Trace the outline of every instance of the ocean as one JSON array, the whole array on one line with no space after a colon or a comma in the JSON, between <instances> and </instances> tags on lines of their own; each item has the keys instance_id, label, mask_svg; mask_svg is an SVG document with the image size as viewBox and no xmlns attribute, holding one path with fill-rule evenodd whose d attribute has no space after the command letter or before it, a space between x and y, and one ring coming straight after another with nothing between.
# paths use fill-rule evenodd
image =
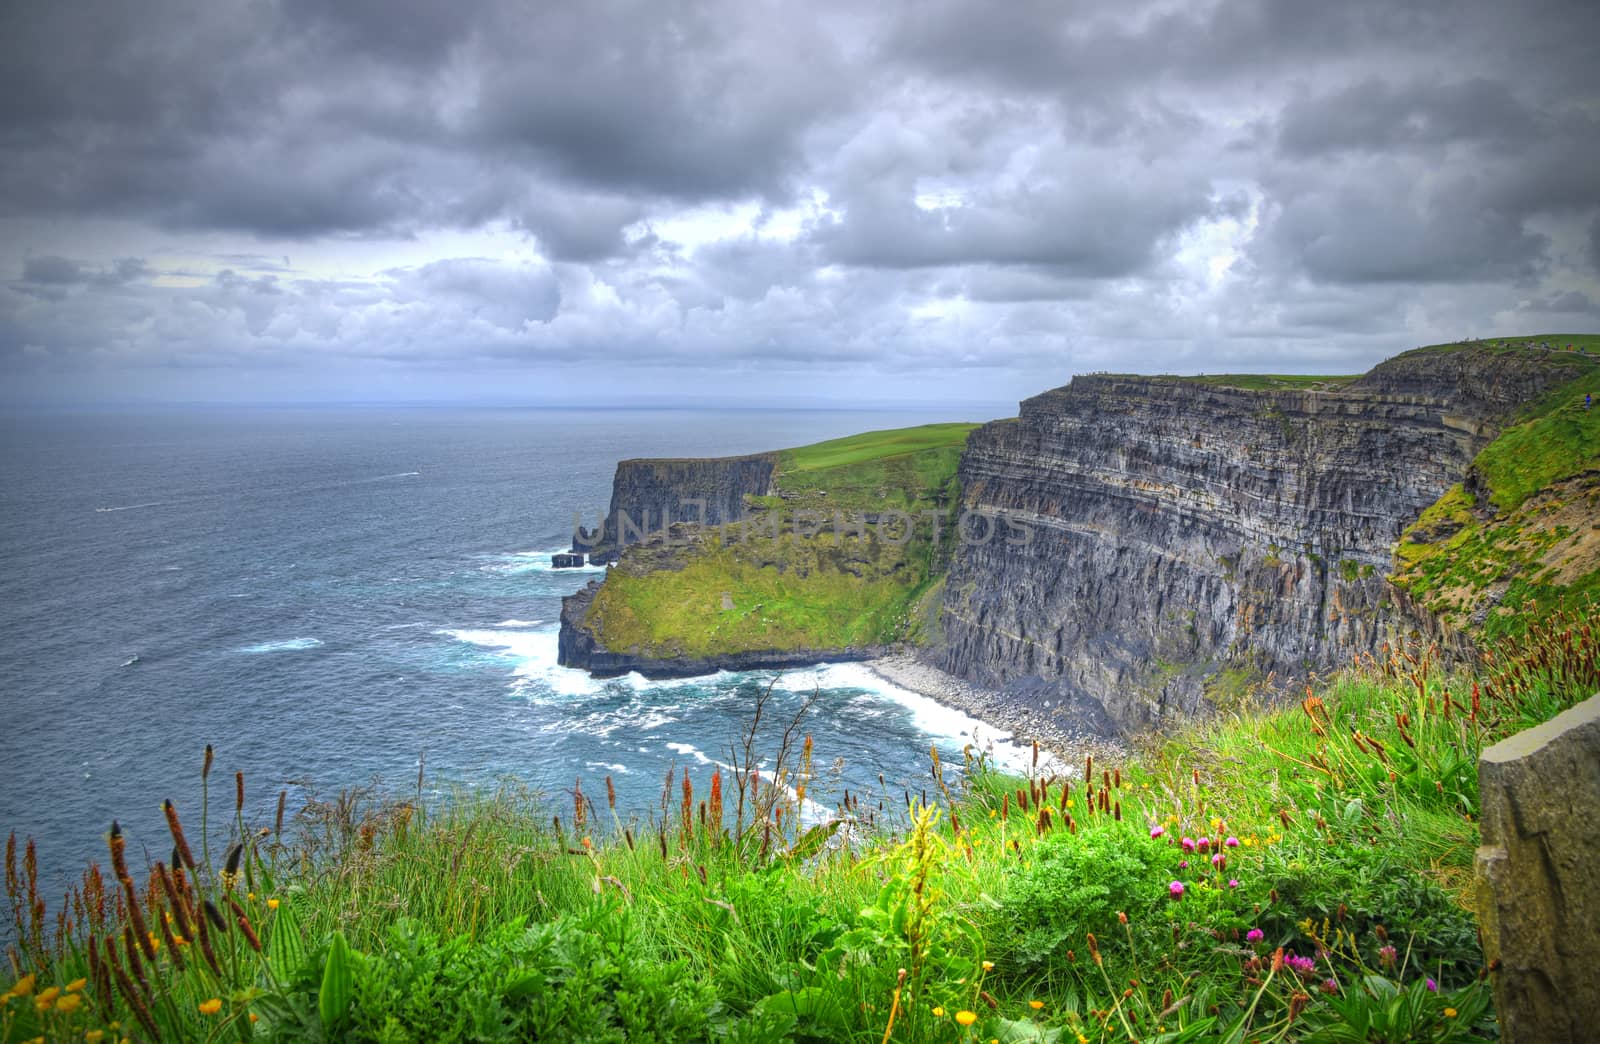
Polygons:
<instances>
[{"instance_id":1,"label":"ocean","mask_svg":"<svg viewBox=\"0 0 1600 1044\"><path fill-rule=\"evenodd\" d=\"M158 805L170 797L189 821L198 818L202 748L214 744L213 806L231 819L234 771L246 773L248 821L269 825L280 789L290 791L289 809L362 785L410 795L421 766L426 800L517 781L543 791L566 814L575 780L596 801L612 775L622 810L644 817L656 808L665 772L688 767L702 783L735 741L756 693L773 684L779 722L815 690L821 695L804 728L814 737L822 806L837 801L844 787L869 796L925 785L930 744L956 760L978 723L849 664L653 683L635 675L601 682L555 664L559 602L600 570L552 570L549 555L566 547L576 513L592 527L607 507L614 462L627 457L724 455L779 448L866 430L946 420L988 420L983 411L742 411L327 407L9 413L0 417L0 663L5 695L0 741L0 831L35 837L46 878L62 882L104 853L104 834L119 819L135 854L163 858L170 847Z\"/></svg>"}]
</instances>

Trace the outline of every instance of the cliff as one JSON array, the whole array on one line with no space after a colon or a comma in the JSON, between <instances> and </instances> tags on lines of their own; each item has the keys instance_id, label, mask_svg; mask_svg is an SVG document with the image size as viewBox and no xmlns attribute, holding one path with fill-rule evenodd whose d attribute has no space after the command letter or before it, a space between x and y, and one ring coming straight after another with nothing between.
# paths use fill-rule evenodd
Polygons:
<instances>
[{"instance_id":1,"label":"cliff","mask_svg":"<svg viewBox=\"0 0 1600 1044\"><path fill-rule=\"evenodd\" d=\"M972 435L960 469L965 511L1005 516L1028 530L1029 541L964 541L953 555L940 612L941 638L924 652L931 664L980 684L1006 690L1053 713L1133 732L1192 715L1274 676L1281 681L1345 663L1413 622L1397 612L1386 578L1395 544L1407 527L1466 474L1472 461L1519 407L1575 377L1575 362L1555 354L1423 349L1388 361L1358 380L1317 389L1231 387L1228 380L1089 375L1023 402L1019 418L987 425Z\"/></svg>"},{"instance_id":2,"label":"cliff","mask_svg":"<svg viewBox=\"0 0 1600 1044\"><path fill-rule=\"evenodd\" d=\"M746 515L745 497L769 494L777 458L773 453L732 457L697 459L636 459L620 461L615 472L610 503L606 517L596 529L575 532L573 551L588 551L595 562L616 561L620 547L679 522L696 522L715 526L735 521Z\"/></svg>"},{"instance_id":3,"label":"cliff","mask_svg":"<svg viewBox=\"0 0 1600 1044\"><path fill-rule=\"evenodd\" d=\"M715 671L783 667L879 655L894 643L917 640L954 538L950 515L957 500L955 473L971 424L944 424L869 433L765 455L697 461L627 461L619 465L599 557L614 562L605 579L564 600L558 662L607 676L635 670L652 677L675 677ZM705 501L704 525L699 505L683 510L692 499Z\"/></svg>"}]
</instances>

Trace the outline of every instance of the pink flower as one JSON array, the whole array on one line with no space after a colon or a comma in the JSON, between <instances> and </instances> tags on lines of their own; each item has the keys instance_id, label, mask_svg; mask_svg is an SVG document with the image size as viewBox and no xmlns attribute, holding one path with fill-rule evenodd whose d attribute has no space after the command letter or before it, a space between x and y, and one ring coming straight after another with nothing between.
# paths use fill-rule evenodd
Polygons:
<instances>
[{"instance_id":1,"label":"pink flower","mask_svg":"<svg viewBox=\"0 0 1600 1044\"><path fill-rule=\"evenodd\" d=\"M1184 886L1180 881L1174 880L1169 884L1169 892L1174 899L1181 898L1185 890Z\"/></svg>"},{"instance_id":2,"label":"pink flower","mask_svg":"<svg viewBox=\"0 0 1600 1044\"><path fill-rule=\"evenodd\" d=\"M1231 889L1236 889L1241 885L1237 879L1230 879L1227 886Z\"/></svg>"},{"instance_id":3,"label":"pink flower","mask_svg":"<svg viewBox=\"0 0 1600 1044\"><path fill-rule=\"evenodd\" d=\"M1224 867L1226 863L1226 858L1224 854L1219 852L1212 856L1211 862L1213 866L1220 869Z\"/></svg>"},{"instance_id":4,"label":"pink flower","mask_svg":"<svg viewBox=\"0 0 1600 1044\"><path fill-rule=\"evenodd\" d=\"M1189 864L1187 860L1179 862L1178 867L1180 869L1185 869L1185 870L1189 868Z\"/></svg>"},{"instance_id":5,"label":"pink flower","mask_svg":"<svg viewBox=\"0 0 1600 1044\"><path fill-rule=\"evenodd\" d=\"M1257 928L1252 928L1246 934L1246 941L1253 943L1262 941L1264 938L1264 932Z\"/></svg>"},{"instance_id":6,"label":"pink flower","mask_svg":"<svg viewBox=\"0 0 1600 1044\"><path fill-rule=\"evenodd\" d=\"M1162 837L1165 833L1164 827L1159 825L1151 826L1150 833L1150 837L1154 839Z\"/></svg>"},{"instance_id":7,"label":"pink flower","mask_svg":"<svg viewBox=\"0 0 1600 1044\"><path fill-rule=\"evenodd\" d=\"M1431 992L1438 992L1438 983L1432 978L1430 977L1426 979L1426 989Z\"/></svg>"},{"instance_id":8,"label":"pink flower","mask_svg":"<svg viewBox=\"0 0 1600 1044\"><path fill-rule=\"evenodd\" d=\"M1195 850L1196 844L1194 840L1186 836L1181 839L1181 846L1184 852L1189 853Z\"/></svg>"},{"instance_id":9,"label":"pink flower","mask_svg":"<svg viewBox=\"0 0 1600 1044\"><path fill-rule=\"evenodd\" d=\"M1379 949L1378 954L1382 965L1386 967L1392 967L1396 961L1397 953L1396 948L1391 945L1385 945Z\"/></svg>"},{"instance_id":10,"label":"pink flower","mask_svg":"<svg viewBox=\"0 0 1600 1044\"><path fill-rule=\"evenodd\" d=\"M1309 957L1290 955L1285 958L1285 963L1294 971L1303 977L1309 977L1315 970L1315 961Z\"/></svg>"},{"instance_id":11,"label":"pink flower","mask_svg":"<svg viewBox=\"0 0 1600 1044\"><path fill-rule=\"evenodd\" d=\"M1196 844L1199 850L1203 852L1207 850L1210 846L1210 842L1209 838L1205 836L1202 836L1197 840Z\"/></svg>"},{"instance_id":12,"label":"pink flower","mask_svg":"<svg viewBox=\"0 0 1600 1044\"><path fill-rule=\"evenodd\" d=\"M1229 836L1224 843L1227 848L1235 848L1239 846L1240 842L1236 837Z\"/></svg>"},{"instance_id":13,"label":"pink flower","mask_svg":"<svg viewBox=\"0 0 1600 1044\"><path fill-rule=\"evenodd\" d=\"M1332 995L1338 993L1338 984L1336 980L1332 978L1327 978L1321 985L1321 989L1324 993Z\"/></svg>"}]
</instances>

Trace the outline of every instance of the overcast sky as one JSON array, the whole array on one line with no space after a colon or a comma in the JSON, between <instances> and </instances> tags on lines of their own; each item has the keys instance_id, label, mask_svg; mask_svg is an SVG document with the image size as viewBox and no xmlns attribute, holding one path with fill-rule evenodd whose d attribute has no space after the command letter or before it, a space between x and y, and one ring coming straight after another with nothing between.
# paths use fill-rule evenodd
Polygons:
<instances>
[{"instance_id":1,"label":"overcast sky","mask_svg":"<svg viewBox=\"0 0 1600 1044\"><path fill-rule=\"evenodd\" d=\"M0 401L158 400L835 401L1010 402L1090 370L1354 372L1407 347L1474 334L1600 331L1600 4L1590 0L1179 0L1170 3L1001 0L634 2L608 0L5 0L0 17Z\"/></svg>"}]
</instances>

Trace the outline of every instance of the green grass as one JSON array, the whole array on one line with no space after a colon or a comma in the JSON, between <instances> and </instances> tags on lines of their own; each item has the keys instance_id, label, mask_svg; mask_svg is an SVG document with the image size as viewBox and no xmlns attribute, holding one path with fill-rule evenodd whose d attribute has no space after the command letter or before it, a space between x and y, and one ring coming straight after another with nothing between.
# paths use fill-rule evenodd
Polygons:
<instances>
[{"instance_id":1,"label":"green grass","mask_svg":"<svg viewBox=\"0 0 1600 1044\"><path fill-rule=\"evenodd\" d=\"M967 436L979 426L971 423L940 423L908 428L871 431L786 450L781 453L786 469L802 471L818 471L885 458L945 448L959 449L964 446Z\"/></svg>"},{"instance_id":2,"label":"green grass","mask_svg":"<svg viewBox=\"0 0 1600 1044\"><path fill-rule=\"evenodd\" d=\"M780 452L773 496L748 498L754 517L706 539L662 568L641 559L611 570L585 621L608 648L657 656L712 656L763 650L832 649L918 640L925 632L919 601L941 576L953 541L959 494L957 468L965 441L975 424L941 424L863 434ZM882 517L884 511L902 512L912 520L908 539L901 540L903 521Z\"/></svg>"},{"instance_id":3,"label":"green grass","mask_svg":"<svg viewBox=\"0 0 1600 1044\"><path fill-rule=\"evenodd\" d=\"M236 880L222 876L223 851L201 852L186 889L144 888L147 866L130 866L130 888L150 932L178 914L134 967L127 909L98 870L63 904L45 900L31 853L8 849L6 885L14 926L14 964L0 975L0 1041L113 1039L407 1040L1078 1041L1345 1040L1359 1024L1392 1018L1383 1039L1465 1040L1494 1030L1474 920L1466 901L1477 834L1476 758L1485 745L1551 716L1600 687L1596 619L1552 619L1521 641L1495 648L1471 678L1446 675L1422 653L1402 652L1334 677L1299 707L1234 713L1142 749L1127 761L1073 772L1002 777L977 760L923 768L931 807L900 805L898 792L845 797L822 789L804 721L767 721L734 769L667 777L658 809L613 808L601 786L576 787L557 801L515 786L422 807L412 798L359 792L308 807L284 830L212 809L213 838L233 819L225 845L243 839ZM801 795L838 807L832 826L796 822ZM204 902L219 909L205 941L170 934L206 917Z\"/></svg>"},{"instance_id":4,"label":"green grass","mask_svg":"<svg viewBox=\"0 0 1600 1044\"><path fill-rule=\"evenodd\" d=\"M1455 626L1493 636L1513 632L1563 606L1587 605L1600 596L1600 569L1576 574L1561 564L1593 557L1592 507L1600 485L1587 476L1600 468L1600 406L1584 409L1585 394L1600 398L1600 360L1573 360L1575 376L1523 410L1518 419L1480 452L1471 465L1486 493L1481 504L1458 483L1406 530L1395 549L1396 569L1391 579ZM1559 335L1540 339L1600 349L1600 336ZM1592 505L1563 522L1557 521L1568 502Z\"/></svg>"}]
</instances>

